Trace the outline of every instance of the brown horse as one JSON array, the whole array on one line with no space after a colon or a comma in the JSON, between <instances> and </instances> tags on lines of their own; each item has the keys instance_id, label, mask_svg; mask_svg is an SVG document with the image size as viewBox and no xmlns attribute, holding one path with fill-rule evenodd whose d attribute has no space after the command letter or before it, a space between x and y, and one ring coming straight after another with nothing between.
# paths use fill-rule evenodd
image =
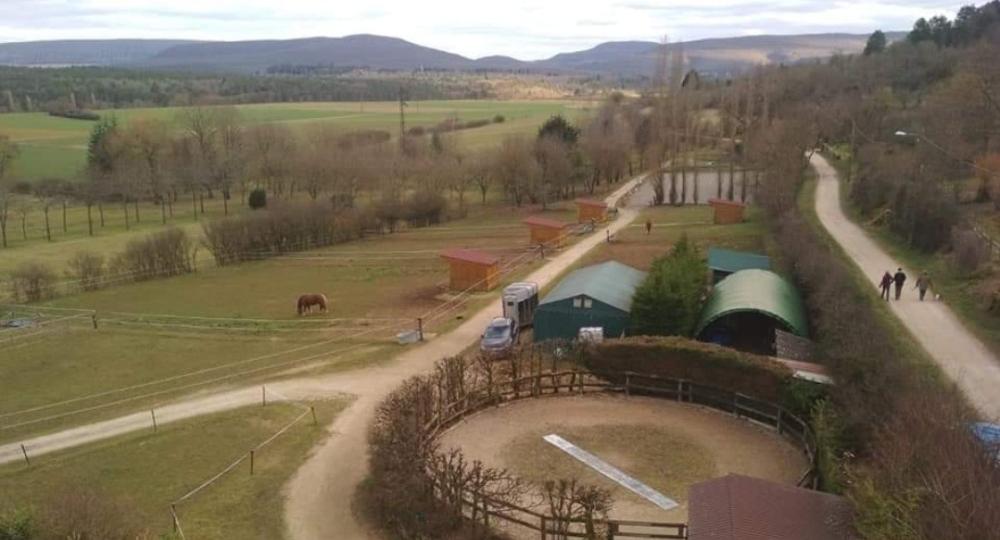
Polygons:
<instances>
[{"instance_id":1,"label":"brown horse","mask_svg":"<svg viewBox=\"0 0 1000 540\"><path fill-rule=\"evenodd\" d=\"M328 302L327 297L323 294L302 294L297 301L297 312L299 316L301 316L307 313L311 313L313 306L318 306L321 313L327 313Z\"/></svg>"}]
</instances>

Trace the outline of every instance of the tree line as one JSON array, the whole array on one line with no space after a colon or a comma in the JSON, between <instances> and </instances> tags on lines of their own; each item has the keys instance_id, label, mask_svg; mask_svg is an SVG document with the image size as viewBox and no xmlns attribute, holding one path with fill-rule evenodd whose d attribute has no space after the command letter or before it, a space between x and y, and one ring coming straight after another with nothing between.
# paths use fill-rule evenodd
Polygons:
<instances>
[{"instance_id":1,"label":"tree line","mask_svg":"<svg viewBox=\"0 0 1000 540\"><path fill-rule=\"evenodd\" d=\"M199 103L231 104L314 101L393 101L398 97L400 85L405 85L411 99L477 99L493 97L490 87L471 78L453 77L418 77L404 72L366 75L333 73L307 75L279 72L257 75L205 74L146 71L98 67L36 68L0 66L0 113L149 107L188 106Z\"/></svg>"},{"instance_id":2,"label":"tree line","mask_svg":"<svg viewBox=\"0 0 1000 540\"><path fill-rule=\"evenodd\" d=\"M973 538L1000 527L1000 472L995 455L977 440L969 427L979 418L955 386L913 352L876 313L874 294L859 288L852 267L837 254L799 209L796 200L806 170L808 153L824 144L854 157L848 185L851 199L864 212L885 219L892 230L915 247L932 251L948 245L951 226L961 225L961 207L977 197L996 197L995 185L965 190L981 157L997 153L997 113L992 104L998 67L989 60L1000 47L996 23L988 24L977 39L954 47L931 40L909 39L869 51L868 55L837 57L827 63L763 69L747 78L762 77L771 92L769 117L751 127L747 158L763 164L757 200L765 210L786 265L804 294L816 333L818 355L831 369L838 384L831 387L830 400L812 408L812 425L816 432L823 489L847 495L855 507L857 531L865 538ZM995 12L995 1L977 10ZM746 78L733 84L751 84Z\"/></svg>"}]
</instances>

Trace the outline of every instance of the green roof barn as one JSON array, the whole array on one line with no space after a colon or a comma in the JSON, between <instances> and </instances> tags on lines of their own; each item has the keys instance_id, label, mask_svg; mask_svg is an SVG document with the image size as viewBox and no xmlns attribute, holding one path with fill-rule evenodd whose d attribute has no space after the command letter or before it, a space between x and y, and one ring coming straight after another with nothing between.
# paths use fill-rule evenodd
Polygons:
<instances>
[{"instance_id":1,"label":"green roof barn","mask_svg":"<svg viewBox=\"0 0 1000 540\"><path fill-rule=\"evenodd\" d=\"M726 277L741 270L752 269L770 270L771 266L769 257L758 254L713 247L708 249L708 266L713 275L713 283L717 283Z\"/></svg>"},{"instance_id":2,"label":"green roof barn","mask_svg":"<svg viewBox=\"0 0 1000 540\"><path fill-rule=\"evenodd\" d=\"M808 337L807 319L801 299L796 288L778 275L768 270L748 269L735 272L718 283L714 288L703 310L695 332L699 339L709 341L760 354L775 354L775 330L780 329L802 337Z\"/></svg>"},{"instance_id":3,"label":"green roof barn","mask_svg":"<svg viewBox=\"0 0 1000 540\"><path fill-rule=\"evenodd\" d=\"M610 261L579 269L571 273L542 299L534 319L534 341L554 339L575 339L582 327L603 327L605 337L619 337L628 331L632 300L635 290L645 279L646 273L615 261Z\"/></svg>"}]
</instances>

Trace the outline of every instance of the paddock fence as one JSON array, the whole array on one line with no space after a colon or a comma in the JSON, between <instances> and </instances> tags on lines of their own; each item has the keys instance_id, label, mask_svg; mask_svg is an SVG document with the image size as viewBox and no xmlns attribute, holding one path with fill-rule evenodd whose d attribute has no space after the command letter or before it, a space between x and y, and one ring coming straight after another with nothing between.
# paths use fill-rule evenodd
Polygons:
<instances>
[{"instance_id":1,"label":"paddock fence","mask_svg":"<svg viewBox=\"0 0 1000 540\"><path fill-rule=\"evenodd\" d=\"M815 438L808 424L779 405L734 392L686 380L632 372L600 372L577 370L552 370L501 381L491 381L453 401L438 403L424 430L428 442L435 440L441 433L471 414L523 399L578 396L598 393L655 397L709 408L775 431L802 451L809 464L799 477L798 486L813 489L817 487ZM495 499L483 493L464 488L459 498L449 493L452 501L460 501L457 512L475 526L515 529L527 534L532 530L541 540L574 538L605 539L633 538L687 539L687 525L682 523L652 522L607 519L590 521L560 518L529 507ZM445 472L432 465L427 470L436 499L444 500Z\"/></svg>"}]
</instances>

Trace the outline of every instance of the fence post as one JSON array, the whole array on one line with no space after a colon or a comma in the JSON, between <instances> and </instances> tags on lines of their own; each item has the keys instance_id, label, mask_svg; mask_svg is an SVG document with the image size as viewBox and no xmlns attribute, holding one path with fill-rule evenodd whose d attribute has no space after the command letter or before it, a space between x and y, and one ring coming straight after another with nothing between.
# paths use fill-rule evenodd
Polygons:
<instances>
[{"instance_id":1,"label":"fence post","mask_svg":"<svg viewBox=\"0 0 1000 540\"><path fill-rule=\"evenodd\" d=\"M608 522L607 540L613 540L618 532L618 524L614 522Z\"/></svg>"},{"instance_id":2,"label":"fence post","mask_svg":"<svg viewBox=\"0 0 1000 540\"><path fill-rule=\"evenodd\" d=\"M782 409L779 406L777 415L776 428L778 434L782 434L783 407Z\"/></svg>"},{"instance_id":3,"label":"fence post","mask_svg":"<svg viewBox=\"0 0 1000 540\"><path fill-rule=\"evenodd\" d=\"M418 316L417 320L418 332L418 338L420 342L424 341L423 322L423 318Z\"/></svg>"},{"instance_id":4,"label":"fence post","mask_svg":"<svg viewBox=\"0 0 1000 540\"><path fill-rule=\"evenodd\" d=\"M156 410L152 409L150 411L152 419L152 422L154 433L157 431L157 424L155 415L155 411Z\"/></svg>"},{"instance_id":5,"label":"fence post","mask_svg":"<svg viewBox=\"0 0 1000 540\"><path fill-rule=\"evenodd\" d=\"M676 397L677 401L683 401L683 381L681 380L677 380L677 393Z\"/></svg>"},{"instance_id":6,"label":"fence post","mask_svg":"<svg viewBox=\"0 0 1000 540\"><path fill-rule=\"evenodd\" d=\"M254 472L255 451L254 450L250 450L249 454L250 460L250 475L253 476Z\"/></svg>"},{"instance_id":7,"label":"fence post","mask_svg":"<svg viewBox=\"0 0 1000 540\"><path fill-rule=\"evenodd\" d=\"M732 403L733 415L737 417L738 418L740 417L738 405L739 394L734 392L733 395Z\"/></svg>"},{"instance_id":8,"label":"fence post","mask_svg":"<svg viewBox=\"0 0 1000 540\"><path fill-rule=\"evenodd\" d=\"M24 444L22 442L20 445L23 455L26 462L26 464L30 466L30 461Z\"/></svg>"},{"instance_id":9,"label":"fence post","mask_svg":"<svg viewBox=\"0 0 1000 540\"><path fill-rule=\"evenodd\" d=\"M546 516L541 516L540 521L540 536L541 540L546 540L547 536L547 520Z\"/></svg>"},{"instance_id":10,"label":"fence post","mask_svg":"<svg viewBox=\"0 0 1000 540\"><path fill-rule=\"evenodd\" d=\"M625 377L625 393L627 397L630 395L630 372L626 372Z\"/></svg>"},{"instance_id":11,"label":"fence post","mask_svg":"<svg viewBox=\"0 0 1000 540\"><path fill-rule=\"evenodd\" d=\"M96 312L92 314L92 321L93 329L98 329L98 324Z\"/></svg>"},{"instance_id":12,"label":"fence post","mask_svg":"<svg viewBox=\"0 0 1000 540\"><path fill-rule=\"evenodd\" d=\"M262 406L266 406L266 387L262 385L262 393L261 391L262 399Z\"/></svg>"},{"instance_id":13,"label":"fence post","mask_svg":"<svg viewBox=\"0 0 1000 540\"><path fill-rule=\"evenodd\" d=\"M318 424L314 406L310 406L310 410L312 415L313 422L313 426Z\"/></svg>"}]
</instances>

